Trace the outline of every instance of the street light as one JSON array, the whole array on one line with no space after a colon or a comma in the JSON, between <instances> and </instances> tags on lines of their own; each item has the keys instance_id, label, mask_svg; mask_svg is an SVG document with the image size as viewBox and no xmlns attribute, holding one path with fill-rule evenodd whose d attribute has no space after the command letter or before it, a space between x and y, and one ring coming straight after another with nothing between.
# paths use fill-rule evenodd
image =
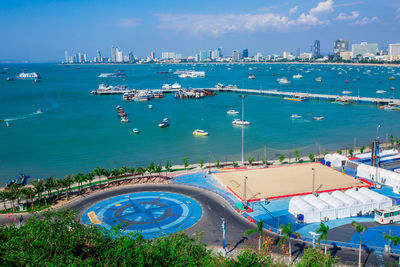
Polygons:
<instances>
[{"instance_id":1,"label":"street light","mask_svg":"<svg viewBox=\"0 0 400 267\"><path fill-rule=\"evenodd\" d=\"M241 163L243 167L244 165L244 99L248 96L246 95L241 95L238 97L242 98L242 146Z\"/></svg>"},{"instance_id":2,"label":"street light","mask_svg":"<svg viewBox=\"0 0 400 267\"><path fill-rule=\"evenodd\" d=\"M315 168L312 168L313 173L312 186L312 194L316 194L314 193L315 187Z\"/></svg>"},{"instance_id":3,"label":"street light","mask_svg":"<svg viewBox=\"0 0 400 267\"><path fill-rule=\"evenodd\" d=\"M378 131L380 127L380 125L377 125L376 134L376 138L379 139L378 132Z\"/></svg>"},{"instance_id":4,"label":"street light","mask_svg":"<svg viewBox=\"0 0 400 267\"><path fill-rule=\"evenodd\" d=\"M315 237L321 235L311 231L309 233L313 236L312 247L315 248L316 246L315 241Z\"/></svg>"}]
</instances>

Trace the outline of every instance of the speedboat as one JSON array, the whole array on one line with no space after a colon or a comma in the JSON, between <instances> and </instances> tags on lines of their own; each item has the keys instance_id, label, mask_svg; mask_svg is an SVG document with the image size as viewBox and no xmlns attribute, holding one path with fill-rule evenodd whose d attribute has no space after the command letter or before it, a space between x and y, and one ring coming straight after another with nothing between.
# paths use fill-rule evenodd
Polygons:
<instances>
[{"instance_id":1,"label":"speedboat","mask_svg":"<svg viewBox=\"0 0 400 267\"><path fill-rule=\"evenodd\" d=\"M231 109L227 111L227 114L230 115L235 115L239 114L239 112L231 108Z\"/></svg>"},{"instance_id":2,"label":"speedboat","mask_svg":"<svg viewBox=\"0 0 400 267\"><path fill-rule=\"evenodd\" d=\"M152 109L152 105L148 105L148 109Z\"/></svg>"},{"instance_id":3,"label":"speedboat","mask_svg":"<svg viewBox=\"0 0 400 267\"><path fill-rule=\"evenodd\" d=\"M208 136L208 132L204 132L206 131L199 129L197 129L193 131L193 135L202 136Z\"/></svg>"},{"instance_id":4,"label":"speedboat","mask_svg":"<svg viewBox=\"0 0 400 267\"><path fill-rule=\"evenodd\" d=\"M395 77L393 76L388 78L390 80L395 80Z\"/></svg>"},{"instance_id":5,"label":"speedboat","mask_svg":"<svg viewBox=\"0 0 400 267\"><path fill-rule=\"evenodd\" d=\"M255 79L255 76L253 75L249 75L248 78L251 79Z\"/></svg>"},{"instance_id":6,"label":"speedboat","mask_svg":"<svg viewBox=\"0 0 400 267\"><path fill-rule=\"evenodd\" d=\"M161 122L157 125L161 128L165 128L165 127L169 126L169 122L167 121L165 122L163 121Z\"/></svg>"},{"instance_id":7,"label":"speedboat","mask_svg":"<svg viewBox=\"0 0 400 267\"><path fill-rule=\"evenodd\" d=\"M290 84L290 80L289 82L286 77L282 77L284 78L278 78L277 81L281 84Z\"/></svg>"},{"instance_id":8,"label":"speedboat","mask_svg":"<svg viewBox=\"0 0 400 267\"><path fill-rule=\"evenodd\" d=\"M293 78L296 79L301 79L304 77L300 74L296 74L298 75L293 75Z\"/></svg>"},{"instance_id":9,"label":"speedboat","mask_svg":"<svg viewBox=\"0 0 400 267\"><path fill-rule=\"evenodd\" d=\"M232 123L232 124L239 125L246 125L244 126L250 125L250 122L245 120L235 119Z\"/></svg>"},{"instance_id":10,"label":"speedboat","mask_svg":"<svg viewBox=\"0 0 400 267\"><path fill-rule=\"evenodd\" d=\"M386 91L384 90L377 90L376 93L381 94L386 93Z\"/></svg>"},{"instance_id":11,"label":"speedboat","mask_svg":"<svg viewBox=\"0 0 400 267\"><path fill-rule=\"evenodd\" d=\"M320 116L321 117L316 116L314 117L313 118L313 119L319 121L324 119L324 117Z\"/></svg>"},{"instance_id":12,"label":"speedboat","mask_svg":"<svg viewBox=\"0 0 400 267\"><path fill-rule=\"evenodd\" d=\"M139 129L135 128L133 128L132 131L133 133L138 134L140 132Z\"/></svg>"},{"instance_id":13,"label":"speedboat","mask_svg":"<svg viewBox=\"0 0 400 267\"><path fill-rule=\"evenodd\" d=\"M316 77L315 80L317 82L322 82L322 77Z\"/></svg>"},{"instance_id":14,"label":"speedboat","mask_svg":"<svg viewBox=\"0 0 400 267\"><path fill-rule=\"evenodd\" d=\"M121 109L121 106L119 105L117 106L116 107L117 110Z\"/></svg>"},{"instance_id":15,"label":"speedboat","mask_svg":"<svg viewBox=\"0 0 400 267\"><path fill-rule=\"evenodd\" d=\"M14 79L9 77L8 78L7 76L6 81L14 81Z\"/></svg>"},{"instance_id":16,"label":"speedboat","mask_svg":"<svg viewBox=\"0 0 400 267\"><path fill-rule=\"evenodd\" d=\"M166 123L164 122L169 122L169 119L168 118L164 118L162 121L162 122Z\"/></svg>"},{"instance_id":17,"label":"speedboat","mask_svg":"<svg viewBox=\"0 0 400 267\"><path fill-rule=\"evenodd\" d=\"M38 114L39 114L43 113L41 109L40 108L35 112Z\"/></svg>"},{"instance_id":18,"label":"speedboat","mask_svg":"<svg viewBox=\"0 0 400 267\"><path fill-rule=\"evenodd\" d=\"M289 117L291 117L291 119L300 119L303 117L297 114L293 114Z\"/></svg>"},{"instance_id":19,"label":"speedboat","mask_svg":"<svg viewBox=\"0 0 400 267\"><path fill-rule=\"evenodd\" d=\"M127 77L127 75L123 73L119 72L115 73L102 73L97 77L102 78L123 78Z\"/></svg>"}]
</instances>

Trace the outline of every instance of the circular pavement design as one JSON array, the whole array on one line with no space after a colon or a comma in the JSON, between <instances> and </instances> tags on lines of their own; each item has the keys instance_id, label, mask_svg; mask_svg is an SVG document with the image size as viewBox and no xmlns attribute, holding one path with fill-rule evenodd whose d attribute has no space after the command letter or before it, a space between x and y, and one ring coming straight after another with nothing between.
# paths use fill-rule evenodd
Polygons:
<instances>
[{"instance_id":1,"label":"circular pavement design","mask_svg":"<svg viewBox=\"0 0 400 267\"><path fill-rule=\"evenodd\" d=\"M122 233L126 235L135 232L139 232L146 238L151 238L168 235L174 232L183 230L191 227L202 217L202 208L198 202L184 195L167 192L161 192L149 191L147 192L139 192L116 196L99 202L89 208L82 217L82 223L87 225L94 224L109 230L114 226L119 225L123 226Z\"/></svg>"}]
</instances>

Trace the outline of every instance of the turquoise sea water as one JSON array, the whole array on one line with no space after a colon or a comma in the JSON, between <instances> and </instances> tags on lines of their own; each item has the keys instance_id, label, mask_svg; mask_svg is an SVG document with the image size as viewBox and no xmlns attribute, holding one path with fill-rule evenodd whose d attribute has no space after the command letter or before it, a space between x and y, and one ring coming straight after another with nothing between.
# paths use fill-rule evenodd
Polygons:
<instances>
[{"instance_id":1,"label":"turquoise sea water","mask_svg":"<svg viewBox=\"0 0 400 267\"><path fill-rule=\"evenodd\" d=\"M184 157L188 157L191 162L197 162L202 157L206 162L211 152L211 160L240 160L241 150L241 128L232 125L233 117L225 113L231 107L241 112L241 99L234 93L219 93L215 96L202 99L174 99L173 95L165 95L163 99L156 99L142 103L122 101L122 96L91 96L90 91L96 89L100 83L115 85L124 84L136 89L159 88L165 83L179 82L184 87L214 87L216 83L230 84L246 88L339 94L343 91L353 91L352 95L383 97L393 96L392 86L396 87L394 98L400 98L400 69L383 67L267 64L253 65L166 65L155 68L151 65L103 65L71 66L67 67L53 64L0 65L0 69L9 68L5 74L0 74L0 119L8 119L11 127L5 127L5 123L0 123L0 181L15 177L20 170L33 177L62 176L73 173L90 171L97 166L109 168L146 165L151 162L164 164L167 160L181 164ZM349 147L362 144L368 145L369 141L375 137L377 125L381 125L379 136L384 139L391 134L400 136L400 112L379 110L375 105L356 104L341 106L322 101L292 102L275 97L249 96L245 99L245 118L251 122L251 126L245 128L245 158L251 155L261 159L266 144L269 159L281 153L293 156L294 149L299 148L304 155L311 151ZM160 71L192 68L206 71L207 78L182 79L172 74L156 74ZM17 76L22 70L38 72L42 78L40 83L20 80L6 83L5 78ZM96 78L101 72L111 72L121 69L129 76L123 80L119 78ZM121 124L116 114L116 105L121 105L128 114L130 121L127 125ZM211 134L207 137L193 137L193 129L204 129ZM156 125L165 117L170 118L170 127L161 129ZM281 86L275 79L286 76L292 83ZM289 116L294 113L302 115L305 119L293 121ZM297 81L291 77L299 72L304 78ZM312 116L325 116L323 121L313 121ZM140 135L131 134L131 130L136 127L140 129ZM256 76L255 80L247 79L250 72ZM317 76L322 76L322 83L314 82ZM377 94L375 90L387 90L386 94ZM392 76L397 77L392 82L387 78ZM35 113L38 108L43 110L42 114ZM146 107L150 104L154 107L151 111ZM257 66L252 71L247 68Z\"/></svg>"}]
</instances>

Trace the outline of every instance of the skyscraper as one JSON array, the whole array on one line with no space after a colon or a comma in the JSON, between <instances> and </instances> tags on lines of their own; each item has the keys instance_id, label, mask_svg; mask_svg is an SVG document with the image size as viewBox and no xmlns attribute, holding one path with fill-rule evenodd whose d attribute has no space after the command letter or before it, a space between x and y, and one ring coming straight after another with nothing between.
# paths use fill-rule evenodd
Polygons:
<instances>
[{"instance_id":1,"label":"skyscraper","mask_svg":"<svg viewBox=\"0 0 400 267\"><path fill-rule=\"evenodd\" d=\"M236 50L235 49L232 53L232 61L239 61L240 57L240 52Z\"/></svg>"},{"instance_id":2,"label":"skyscraper","mask_svg":"<svg viewBox=\"0 0 400 267\"><path fill-rule=\"evenodd\" d=\"M199 53L199 61L206 61L208 56L207 55L207 51L203 50L200 50Z\"/></svg>"},{"instance_id":3,"label":"skyscraper","mask_svg":"<svg viewBox=\"0 0 400 267\"><path fill-rule=\"evenodd\" d=\"M69 63L69 59L68 52L69 51L65 50L65 63Z\"/></svg>"},{"instance_id":4,"label":"skyscraper","mask_svg":"<svg viewBox=\"0 0 400 267\"><path fill-rule=\"evenodd\" d=\"M117 46L115 49L115 61L113 62L123 62L124 60L122 50L119 50Z\"/></svg>"},{"instance_id":5,"label":"skyscraper","mask_svg":"<svg viewBox=\"0 0 400 267\"><path fill-rule=\"evenodd\" d=\"M315 59L319 57L320 57L320 42L319 40L315 40L314 43L314 45L312 47L312 58Z\"/></svg>"},{"instance_id":6,"label":"skyscraper","mask_svg":"<svg viewBox=\"0 0 400 267\"><path fill-rule=\"evenodd\" d=\"M133 53L130 51L129 50L128 57L129 63L134 63L135 61L135 59Z\"/></svg>"},{"instance_id":7,"label":"skyscraper","mask_svg":"<svg viewBox=\"0 0 400 267\"><path fill-rule=\"evenodd\" d=\"M249 56L248 49L246 48L247 49L243 49L242 53L242 57L244 58L248 58Z\"/></svg>"},{"instance_id":8,"label":"skyscraper","mask_svg":"<svg viewBox=\"0 0 400 267\"><path fill-rule=\"evenodd\" d=\"M341 52L345 52L349 50L348 49L349 41L347 40L339 39L334 42L334 47L333 52L334 50L334 55L335 57L339 57Z\"/></svg>"},{"instance_id":9,"label":"skyscraper","mask_svg":"<svg viewBox=\"0 0 400 267\"><path fill-rule=\"evenodd\" d=\"M111 52L111 62L116 62L116 50L117 48L113 46L112 45Z\"/></svg>"},{"instance_id":10,"label":"skyscraper","mask_svg":"<svg viewBox=\"0 0 400 267\"><path fill-rule=\"evenodd\" d=\"M364 57L365 56L371 55L376 56L378 52L378 45L377 43L373 43L361 42L361 44L353 44L352 47L352 54L353 58L359 57L360 56Z\"/></svg>"},{"instance_id":11,"label":"skyscraper","mask_svg":"<svg viewBox=\"0 0 400 267\"><path fill-rule=\"evenodd\" d=\"M102 59L101 54L99 50L97 50L97 62L102 62Z\"/></svg>"},{"instance_id":12,"label":"skyscraper","mask_svg":"<svg viewBox=\"0 0 400 267\"><path fill-rule=\"evenodd\" d=\"M151 59L155 60L154 59L156 58L155 53L155 51L152 51L151 54Z\"/></svg>"}]
</instances>

